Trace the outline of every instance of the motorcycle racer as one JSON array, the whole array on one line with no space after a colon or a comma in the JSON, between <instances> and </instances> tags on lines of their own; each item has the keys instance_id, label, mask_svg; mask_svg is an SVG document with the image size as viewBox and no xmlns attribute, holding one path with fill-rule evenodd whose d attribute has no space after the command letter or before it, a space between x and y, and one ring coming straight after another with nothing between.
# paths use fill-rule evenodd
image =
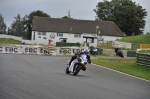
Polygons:
<instances>
[{"instance_id":1,"label":"motorcycle racer","mask_svg":"<svg viewBox=\"0 0 150 99\"><path fill-rule=\"evenodd\" d=\"M90 65L91 64L91 60L89 54L88 56L89 50L90 49L86 48L85 47L84 52L82 52L77 55L72 56L72 57L69 63L69 70L72 71L73 71L73 68L78 61L80 61L80 58L79 57L83 54L87 55L86 56L87 61ZM86 69L86 67L83 67L85 68L81 69L85 71Z\"/></svg>"}]
</instances>

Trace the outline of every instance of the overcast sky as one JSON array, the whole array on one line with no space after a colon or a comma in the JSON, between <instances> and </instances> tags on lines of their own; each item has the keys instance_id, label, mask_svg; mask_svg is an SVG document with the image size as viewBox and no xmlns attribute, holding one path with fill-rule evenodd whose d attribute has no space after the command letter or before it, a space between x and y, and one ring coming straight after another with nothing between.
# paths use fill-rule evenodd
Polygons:
<instances>
[{"instance_id":1,"label":"overcast sky","mask_svg":"<svg viewBox=\"0 0 150 99\"><path fill-rule=\"evenodd\" d=\"M53 18L60 18L68 15L68 13L69 9L71 13L71 17L76 19L89 20L95 20L95 16L96 16L95 12L92 10L95 9L98 2L102 2L104 0L0 0L0 12L4 18L4 20L8 27L9 27L12 22L16 20L13 18L17 16L17 14L20 14L21 16L22 17L29 14L34 11L40 10L46 13L52 17ZM148 15L145 20L146 20L146 25L144 33L150 32L150 27L149 29L150 23L150 0L131 0L133 1L140 5L148 11Z\"/></svg>"}]
</instances>

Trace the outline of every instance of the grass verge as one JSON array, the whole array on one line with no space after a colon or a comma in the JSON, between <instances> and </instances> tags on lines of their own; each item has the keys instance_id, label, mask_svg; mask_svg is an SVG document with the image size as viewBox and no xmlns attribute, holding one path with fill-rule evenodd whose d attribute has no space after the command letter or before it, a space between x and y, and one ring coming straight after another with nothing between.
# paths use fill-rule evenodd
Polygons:
<instances>
[{"instance_id":1,"label":"grass verge","mask_svg":"<svg viewBox=\"0 0 150 99\"><path fill-rule=\"evenodd\" d=\"M0 44L21 44L21 41L16 40L9 38L0 38Z\"/></svg>"},{"instance_id":2,"label":"grass verge","mask_svg":"<svg viewBox=\"0 0 150 99\"><path fill-rule=\"evenodd\" d=\"M150 55L150 50L142 50L138 52L145 53L149 53Z\"/></svg>"},{"instance_id":3,"label":"grass verge","mask_svg":"<svg viewBox=\"0 0 150 99\"><path fill-rule=\"evenodd\" d=\"M150 68L148 67L140 66L136 65L135 59L113 59L109 58L111 59L106 58L108 59L104 58L99 58L97 59L92 59L92 63L102 66L116 70L122 72L138 77L143 78L147 80L150 80Z\"/></svg>"}]
</instances>

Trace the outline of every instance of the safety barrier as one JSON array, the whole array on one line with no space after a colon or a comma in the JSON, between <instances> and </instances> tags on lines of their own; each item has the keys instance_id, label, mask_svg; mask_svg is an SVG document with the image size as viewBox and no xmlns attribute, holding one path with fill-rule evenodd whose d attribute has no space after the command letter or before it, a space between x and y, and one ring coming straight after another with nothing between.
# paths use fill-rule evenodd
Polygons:
<instances>
[{"instance_id":1,"label":"safety barrier","mask_svg":"<svg viewBox=\"0 0 150 99\"><path fill-rule=\"evenodd\" d=\"M28 54L32 55L30 54L39 55L56 55L54 56L59 55L75 55L73 54L78 53L83 52L84 47L56 47L48 46L32 45L11 45L7 44L3 45L0 44L0 53L7 54Z\"/></svg>"},{"instance_id":2,"label":"safety barrier","mask_svg":"<svg viewBox=\"0 0 150 99\"><path fill-rule=\"evenodd\" d=\"M150 67L150 54L138 53L137 52L137 56L136 63L137 65Z\"/></svg>"},{"instance_id":3,"label":"safety barrier","mask_svg":"<svg viewBox=\"0 0 150 99\"><path fill-rule=\"evenodd\" d=\"M136 57L136 51L129 51L131 50L127 51L127 57Z\"/></svg>"}]
</instances>

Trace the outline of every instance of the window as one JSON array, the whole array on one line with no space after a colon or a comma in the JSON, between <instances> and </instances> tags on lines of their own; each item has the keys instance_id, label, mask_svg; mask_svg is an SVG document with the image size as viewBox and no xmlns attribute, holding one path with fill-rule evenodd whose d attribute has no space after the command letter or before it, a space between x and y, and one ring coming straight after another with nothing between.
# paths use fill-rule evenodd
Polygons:
<instances>
[{"instance_id":1,"label":"window","mask_svg":"<svg viewBox=\"0 0 150 99\"><path fill-rule=\"evenodd\" d=\"M46 36L46 32L42 32L44 36L45 34Z\"/></svg>"},{"instance_id":2,"label":"window","mask_svg":"<svg viewBox=\"0 0 150 99\"><path fill-rule=\"evenodd\" d=\"M38 35L42 35L41 32L38 32Z\"/></svg>"},{"instance_id":3,"label":"window","mask_svg":"<svg viewBox=\"0 0 150 99\"><path fill-rule=\"evenodd\" d=\"M38 32L38 35L46 35L46 32Z\"/></svg>"},{"instance_id":4,"label":"window","mask_svg":"<svg viewBox=\"0 0 150 99\"><path fill-rule=\"evenodd\" d=\"M81 38L81 34L74 34L74 37L77 38Z\"/></svg>"},{"instance_id":5,"label":"window","mask_svg":"<svg viewBox=\"0 0 150 99\"><path fill-rule=\"evenodd\" d=\"M94 38L92 38L91 41L91 43L94 43Z\"/></svg>"},{"instance_id":6,"label":"window","mask_svg":"<svg viewBox=\"0 0 150 99\"><path fill-rule=\"evenodd\" d=\"M57 33L57 36L62 37L63 37L63 33Z\"/></svg>"},{"instance_id":7,"label":"window","mask_svg":"<svg viewBox=\"0 0 150 99\"><path fill-rule=\"evenodd\" d=\"M86 40L90 43L94 43L94 38L89 38Z\"/></svg>"}]
</instances>

